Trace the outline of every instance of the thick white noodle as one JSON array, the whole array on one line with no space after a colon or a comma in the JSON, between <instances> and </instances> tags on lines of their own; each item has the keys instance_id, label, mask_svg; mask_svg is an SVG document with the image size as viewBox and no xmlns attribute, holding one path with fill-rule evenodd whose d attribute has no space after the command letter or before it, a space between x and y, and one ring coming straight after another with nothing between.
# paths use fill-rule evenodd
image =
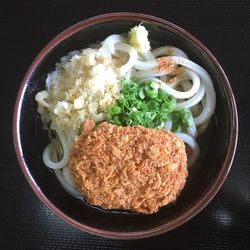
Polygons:
<instances>
[{"instance_id":1,"label":"thick white noodle","mask_svg":"<svg viewBox=\"0 0 250 250\"><path fill-rule=\"evenodd\" d=\"M152 53L155 57L156 58L160 56L177 56L185 58L188 58L187 54L185 52L178 48L170 46L164 46L157 48L152 51Z\"/></svg>"},{"instance_id":2,"label":"thick white noodle","mask_svg":"<svg viewBox=\"0 0 250 250\"><path fill-rule=\"evenodd\" d=\"M207 71L197 64L187 59L179 57L173 56L169 57L172 58L169 60L173 60L176 64L184 66L194 71L200 76L201 80L204 84L206 92L206 104L203 108L202 112L198 115L200 116L194 118L194 119L196 126L199 126L206 122L210 119L214 112L216 103L216 97L211 78L207 72Z\"/></svg>"},{"instance_id":3,"label":"thick white noodle","mask_svg":"<svg viewBox=\"0 0 250 250\"><path fill-rule=\"evenodd\" d=\"M199 89L200 85L200 79L198 75L190 70L188 70L176 77L177 80L175 81L180 82L186 80L192 80L192 86L190 90L183 92L185 91L178 91L174 89L166 84L159 80L158 81L160 84L160 88L164 91L178 99L184 99L189 98L196 94Z\"/></svg>"},{"instance_id":4,"label":"thick white noodle","mask_svg":"<svg viewBox=\"0 0 250 250\"><path fill-rule=\"evenodd\" d=\"M63 156L61 160L57 162L54 162L52 158L53 152L55 152L58 150L54 143L53 142L49 144L48 145L45 149L43 153L43 160L46 166L52 169L60 169L67 165L69 158L70 150L67 138L63 132L59 131L57 133L62 149L62 154Z\"/></svg>"},{"instance_id":5,"label":"thick white noodle","mask_svg":"<svg viewBox=\"0 0 250 250\"><path fill-rule=\"evenodd\" d=\"M152 67L152 66L157 65L157 61L151 61L147 62L143 65L144 69L136 72L135 74L135 78L139 79L141 78L152 77L156 77L169 74L170 72L171 74L171 71L167 72L159 72L153 68ZM134 67L138 69L139 69L137 63ZM139 67L141 67L140 65Z\"/></svg>"},{"instance_id":6,"label":"thick white noodle","mask_svg":"<svg viewBox=\"0 0 250 250\"><path fill-rule=\"evenodd\" d=\"M126 80L130 80L132 77L133 79L133 77L135 73L135 69L131 68L133 69L131 69L126 73L124 77L125 77Z\"/></svg>"},{"instance_id":7,"label":"thick white noodle","mask_svg":"<svg viewBox=\"0 0 250 250\"><path fill-rule=\"evenodd\" d=\"M159 87L164 91L178 99L184 99L189 98L196 94L199 89L200 85L200 80L199 76L195 73L189 70L188 70L183 73L179 75L178 76L176 79L176 85L182 81L187 80L192 80L193 84L190 90L186 91L187 92L182 91L178 91L171 87L167 84L163 82L159 79L155 77L146 77L139 79L139 82L143 82L149 80L151 80L159 84Z\"/></svg>"},{"instance_id":8,"label":"thick white noodle","mask_svg":"<svg viewBox=\"0 0 250 250\"><path fill-rule=\"evenodd\" d=\"M205 94L205 87L203 83L201 81L200 86L200 87L198 91L193 97L186 101L182 102L177 102L176 105L175 110L178 110L182 108L186 108L187 109L192 107L199 103L201 101Z\"/></svg>"},{"instance_id":9,"label":"thick white noodle","mask_svg":"<svg viewBox=\"0 0 250 250\"><path fill-rule=\"evenodd\" d=\"M125 43L119 43L115 44L115 50L121 51L129 54L129 58L126 64L125 64L120 68L120 72L121 76L125 76L125 75L134 65L137 58L137 51L131 46Z\"/></svg>"},{"instance_id":10,"label":"thick white noodle","mask_svg":"<svg viewBox=\"0 0 250 250\"><path fill-rule=\"evenodd\" d=\"M104 41L102 45L102 50L105 56L107 56L111 57L112 55L116 55L114 45L115 47L115 44L119 43L124 42L124 40L123 36L116 34L112 35L111 35L107 37Z\"/></svg>"},{"instance_id":11,"label":"thick white noodle","mask_svg":"<svg viewBox=\"0 0 250 250\"><path fill-rule=\"evenodd\" d=\"M199 155L200 150L198 145L195 139L193 138L189 135L185 133L176 133L176 135L180 137L185 143L187 143L190 148L191 148L192 152L192 153L188 160L188 167L192 166L197 159Z\"/></svg>"},{"instance_id":12,"label":"thick white noodle","mask_svg":"<svg viewBox=\"0 0 250 250\"><path fill-rule=\"evenodd\" d=\"M54 170L54 172L58 180L65 190L72 195L78 198L82 198L82 197L81 193L77 191L74 187L74 182L72 186L71 183L68 182L68 179L65 178L63 174L62 169L58 169L56 170ZM51 156L53 161L58 161L58 158L56 152L54 151ZM67 166L63 168L68 168Z\"/></svg>"},{"instance_id":13,"label":"thick white noodle","mask_svg":"<svg viewBox=\"0 0 250 250\"><path fill-rule=\"evenodd\" d=\"M147 71L152 72L150 71L155 72L155 70L152 70L152 68L158 67L157 66L158 64L156 60L144 61L142 61L138 59L134 62L136 63L132 66L136 69L139 70ZM139 71L138 70L136 77L139 78L141 78L137 75L141 72ZM153 76L153 74L149 74L151 75L145 75L148 76ZM151 71L150 70L151 68Z\"/></svg>"},{"instance_id":14,"label":"thick white noodle","mask_svg":"<svg viewBox=\"0 0 250 250\"><path fill-rule=\"evenodd\" d=\"M139 70L143 70L153 68L157 66L157 61L155 59L154 54L153 56L152 52L149 51L143 54L138 54L137 60L136 60L134 65L132 66L136 69Z\"/></svg>"}]
</instances>

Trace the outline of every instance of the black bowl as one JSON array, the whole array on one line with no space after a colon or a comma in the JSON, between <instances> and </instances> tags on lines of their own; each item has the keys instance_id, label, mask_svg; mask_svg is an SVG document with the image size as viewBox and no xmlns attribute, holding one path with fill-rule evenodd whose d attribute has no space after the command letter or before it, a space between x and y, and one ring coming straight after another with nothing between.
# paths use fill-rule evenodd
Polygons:
<instances>
[{"instance_id":1,"label":"black bowl","mask_svg":"<svg viewBox=\"0 0 250 250\"><path fill-rule=\"evenodd\" d=\"M79 23L66 30L53 39L37 56L28 70L21 84L16 101L13 123L13 130L16 153L23 172L27 180L38 197L56 214L67 222L82 230L95 234L108 237L129 239L144 238L166 232L184 223L198 213L215 195L223 183L228 173L233 159L237 141L238 129L237 111L232 91L225 74L217 61L204 45L191 35L174 24L158 18L142 14L132 13L114 13L95 17ZM52 172L43 164L42 155L45 146L48 142L47 134L41 129L41 124L36 110L37 106L34 97L36 93L44 88L47 73L52 71L61 57L73 50L85 48L94 43L103 40L110 34L127 32L130 28L142 22L149 31L150 40L155 41L155 46L168 45L173 45L184 50L192 60L204 67L210 74L213 80L217 98L215 114L207 130L199 139L202 154L196 164L190 172L187 184L175 203L161 208L158 213L151 215L145 215L129 213L109 212L95 208L78 199L71 196L63 189Z\"/></svg>"}]
</instances>

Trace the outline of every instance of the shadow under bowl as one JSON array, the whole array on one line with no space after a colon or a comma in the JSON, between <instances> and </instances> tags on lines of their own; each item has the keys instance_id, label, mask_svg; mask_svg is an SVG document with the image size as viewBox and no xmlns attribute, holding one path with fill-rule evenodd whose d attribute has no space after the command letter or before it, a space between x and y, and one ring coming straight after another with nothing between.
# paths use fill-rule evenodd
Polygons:
<instances>
[{"instance_id":1,"label":"shadow under bowl","mask_svg":"<svg viewBox=\"0 0 250 250\"><path fill-rule=\"evenodd\" d=\"M112 238L133 239L144 238L163 233L175 228L187 221L203 209L215 195L223 183L229 171L234 155L237 142L238 128L237 112L234 97L229 83L225 74L219 64L206 47L189 33L177 26L169 22L149 15L134 13L113 13L95 17L81 22L64 31L52 40L39 54L32 63L25 76L20 87L16 101L13 120L13 133L16 152L22 170L27 180L38 197L56 214L70 224L84 231L98 235ZM217 98L215 114L207 130L198 140L201 147L201 154L196 164L191 170L185 187L175 203L161 208L158 213L151 215L146 215L129 213L109 212L95 208L72 196L65 191L57 180L52 171L43 164L42 153L48 141L47 134L41 128L41 124L37 112L37 105L34 98L37 92L44 89L46 76L49 72L53 71L57 62L70 51L83 49L94 43L104 40L109 34L124 33L142 22L148 30L152 46L157 47L165 45L172 45L181 49L187 53L190 59L202 66L209 72L213 80Z\"/></svg>"}]
</instances>

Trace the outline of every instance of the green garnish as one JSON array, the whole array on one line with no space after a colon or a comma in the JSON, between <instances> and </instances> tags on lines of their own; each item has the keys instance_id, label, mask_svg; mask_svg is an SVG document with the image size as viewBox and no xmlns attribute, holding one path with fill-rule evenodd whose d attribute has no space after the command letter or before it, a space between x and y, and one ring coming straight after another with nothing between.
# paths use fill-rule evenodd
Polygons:
<instances>
[{"instance_id":1,"label":"green garnish","mask_svg":"<svg viewBox=\"0 0 250 250\"><path fill-rule=\"evenodd\" d=\"M121 108L118 106L115 105L113 106L109 109L110 114L112 115L116 115L121 113Z\"/></svg>"},{"instance_id":2,"label":"green garnish","mask_svg":"<svg viewBox=\"0 0 250 250\"><path fill-rule=\"evenodd\" d=\"M160 89L156 83L152 81L148 81L140 84L134 80L123 80L121 83L121 96L116 102L116 104L108 108L107 115L107 121L113 124L126 126L141 125L145 127L152 128L160 128L168 119L170 115L173 123L172 128L173 132L180 132L190 127L189 121L190 113L187 109L181 109L177 111L174 111L176 104L176 99L164 91Z\"/></svg>"},{"instance_id":3,"label":"green garnish","mask_svg":"<svg viewBox=\"0 0 250 250\"><path fill-rule=\"evenodd\" d=\"M189 120L190 116L190 112L187 109L183 108L181 110L175 111L171 113L172 123L173 121L172 130L175 132L181 132L181 131L186 129L190 127Z\"/></svg>"},{"instance_id":4,"label":"green garnish","mask_svg":"<svg viewBox=\"0 0 250 250\"><path fill-rule=\"evenodd\" d=\"M170 113L174 110L176 103L176 99L160 89L157 88L157 84L151 81L146 82L141 84L133 80L123 80L121 84L121 96L119 100L117 100L116 104L112 106L108 109L107 116L108 122L118 125L141 125L150 128L154 128L161 127L163 123L167 121L169 112Z\"/></svg>"}]
</instances>

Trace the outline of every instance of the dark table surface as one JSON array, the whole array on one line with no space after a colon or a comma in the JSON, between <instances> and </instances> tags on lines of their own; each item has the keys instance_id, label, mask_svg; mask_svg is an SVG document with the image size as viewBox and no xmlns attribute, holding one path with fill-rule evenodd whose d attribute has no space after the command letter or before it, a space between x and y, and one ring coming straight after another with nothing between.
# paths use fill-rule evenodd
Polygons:
<instances>
[{"instance_id":1,"label":"dark table surface","mask_svg":"<svg viewBox=\"0 0 250 250\"><path fill-rule=\"evenodd\" d=\"M5 1L1 0L0 7L1 81L0 111L1 109L0 150L0 245L0 249L250 249L250 112L250 45L250 4L248 0L242 1L202 1L196 0L184 1L124 1L83 1ZM132 241L111 240L84 233L67 224L51 212L35 195L25 180L17 162L12 141L12 113L16 94L22 78L29 65L36 55L53 37L66 28L79 21L98 14L111 12L122 11L142 12L164 18L182 27L192 33L208 47L221 64L228 76L236 98L238 109L240 130L237 150L231 170L228 177L220 191L208 206L191 220L177 229L157 237L142 240Z\"/></svg>"}]
</instances>

